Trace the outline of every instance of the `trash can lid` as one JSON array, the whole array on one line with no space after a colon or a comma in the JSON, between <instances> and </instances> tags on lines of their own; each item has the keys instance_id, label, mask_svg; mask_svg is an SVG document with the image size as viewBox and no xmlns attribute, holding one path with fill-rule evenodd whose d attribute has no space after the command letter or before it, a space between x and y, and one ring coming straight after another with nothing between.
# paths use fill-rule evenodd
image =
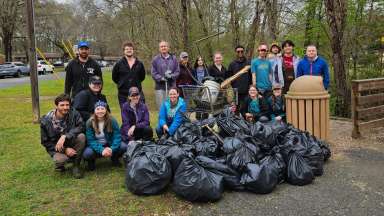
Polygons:
<instances>
[{"instance_id":1,"label":"trash can lid","mask_svg":"<svg viewBox=\"0 0 384 216\"><path fill-rule=\"evenodd\" d=\"M328 93L325 89L323 85L323 78L320 76L314 76L307 75L296 78L291 84L289 90L287 93L288 96L302 96L307 97L320 96L324 96L328 95Z\"/></svg>"}]
</instances>

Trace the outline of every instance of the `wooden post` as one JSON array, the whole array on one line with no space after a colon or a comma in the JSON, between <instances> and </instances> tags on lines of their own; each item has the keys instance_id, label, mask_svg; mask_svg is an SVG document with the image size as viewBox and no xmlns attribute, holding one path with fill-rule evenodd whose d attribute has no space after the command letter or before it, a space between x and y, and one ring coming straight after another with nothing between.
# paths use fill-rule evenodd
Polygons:
<instances>
[{"instance_id":1,"label":"wooden post","mask_svg":"<svg viewBox=\"0 0 384 216\"><path fill-rule=\"evenodd\" d=\"M25 0L27 17L26 18L27 23L28 41L28 53L30 69L31 91L32 102L33 118L33 122L37 124L40 120L40 113L39 98L38 79L37 68L35 42L35 38L34 17L34 13L33 0Z\"/></svg>"},{"instance_id":2,"label":"wooden post","mask_svg":"<svg viewBox=\"0 0 384 216\"><path fill-rule=\"evenodd\" d=\"M353 81L352 82L351 101L353 103L351 103L352 121L353 125L352 138L360 138L361 136L361 134L359 128L357 116L357 97L359 93L358 92L358 83Z\"/></svg>"}]
</instances>

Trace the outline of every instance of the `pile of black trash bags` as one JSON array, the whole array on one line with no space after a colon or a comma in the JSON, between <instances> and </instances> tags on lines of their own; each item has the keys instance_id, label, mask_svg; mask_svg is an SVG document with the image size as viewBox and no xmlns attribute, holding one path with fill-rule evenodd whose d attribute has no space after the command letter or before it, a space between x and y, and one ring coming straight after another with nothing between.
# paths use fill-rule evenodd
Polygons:
<instances>
[{"instance_id":1,"label":"pile of black trash bags","mask_svg":"<svg viewBox=\"0 0 384 216\"><path fill-rule=\"evenodd\" d=\"M229 110L225 110L216 117L196 122L186 121L177 131L173 137L163 137L156 142L146 141L137 141L131 142L124 156L126 164L126 185L129 191L138 195L149 195L158 194L166 190L169 185L178 196L190 201L206 202L219 200L224 190L248 191L260 194L266 194L272 192L277 185L284 182L300 186L312 183L314 177L323 175L323 164L331 155L329 147L326 143L305 132L299 130L290 125L274 122L262 123L258 122L251 124L240 117L232 114ZM203 125L219 128L219 132L215 135Z\"/></svg>"}]
</instances>

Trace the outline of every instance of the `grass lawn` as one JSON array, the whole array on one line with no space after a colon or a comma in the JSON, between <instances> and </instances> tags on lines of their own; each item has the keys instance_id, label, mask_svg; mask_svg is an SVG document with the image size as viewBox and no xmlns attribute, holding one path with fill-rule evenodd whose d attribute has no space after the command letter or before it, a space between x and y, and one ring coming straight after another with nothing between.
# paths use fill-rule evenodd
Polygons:
<instances>
[{"instance_id":1,"label":"grass lawn","mask_svg":"<svg viewBox=\"0 0 384 216\"><path fill-rule=\"evenodd\" d=\"M30 85L24 85L0 90L0 113L1 117L0 124L0 215L81 215L85 214L100 215L187 215L192 205L176 197L170 190L160 195L154 196L140 197L127 192L124 184L125 176L124 168L111 168L109 160L98 160L96 171L92 172L85 172L85 179L75 180L70 172L62 173L54 172L52 161L40 142L39 124L31 124L32 119ZM40 81L40 96L41 116L54 107L53 98L64 90L64 80ZM111 73L107 71L104 75L105 84L103 92L107 97L114 116L121 122L120 111L118 104L116 87L111 80ZM144 85L146 101L150 108L151 126L155 127L157 120L157 112L155 106L154 90L151 77L147 76Z\"/></svg>"}]
</instances>

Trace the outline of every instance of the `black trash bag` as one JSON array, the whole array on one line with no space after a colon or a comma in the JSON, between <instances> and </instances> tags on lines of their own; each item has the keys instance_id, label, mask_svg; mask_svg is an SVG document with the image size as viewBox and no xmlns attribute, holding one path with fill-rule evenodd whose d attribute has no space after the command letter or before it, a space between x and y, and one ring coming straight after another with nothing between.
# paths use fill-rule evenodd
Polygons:
<instances>
[{"instance_id":1,"label":"black trash bag","mask_svg":"<svg viewBox=\"0 0 384 216\"><path fill-rule=\"evenodd\" d=\"M297 185L301 186L306 185L311 183L314 178L314 175L312 171L311 167L303 157L299 154L295 152L291 152L289 155L289 159L287 165L287 182L293 185Z\"/></svg>"},{"instance_id":2,"label":"black trash bag","mask_svg":"<svg viewBox=\"0 0 384 216\"><path fill-rule=\"evenodd\" d=\"M307 151L307 146L303 137L303 134L294 133L296 134L292 134L286 139L284 141L280 146L279 144L280 153L281 153L283 157L285 162L288 163L289 158L289 154L293 151L302 155L305 155Z\"/></svg>"},{"instance_id":3,"label":"black trash bag","mask_svg":"<svg viewBox=\"0 0 384 216\"><path fill-rule=\"evenodd\" d=\"M273 161L269 159L265 160L262 160L260 164L261 165L252 163L247 164L245 172L241 175L241 183L245 185L245 189L255 193L262 194L266 194L272 192L273 190L279 182L279 172L275 165Z\"/></svg>"},{"instance_id":4,"label":"black trash bag","mask_svg":"<svg viewBox=\"0 0 384 216\"><path fill-rule=\"evenodd\" d=\"M241 171L245 168L248 163L253 163L258 162L258 160L263 157L262 156L260 150L258 146L246 141L246 137L245 135L242 137L228 137L224 139L223 150L226 154L226 163L232 168L236 170Z\"/></svg>"},{"instance_id":5,"label":"black trash bag","mask_svg":"<svg viewBox=\"0 0 384 216\"><path fill-rule=\"evenodd\" d=\"M278 148L275 147L272 154L270 155L265 156L260 162L260 164L267 164L267 165L272 167L276 170L278 171L278 183L280 183L284 181L286 174L286 164L281 154L279 153Z\"/></svg>"},{"instance_id":6,"label":"black trash bag","mask_svg":"<svg viewBox=\"0 0 384 216\"><path fill-rule=\"evenodd\" d=\"M219 200L221 198L224 188L224 182L223 177L212 172L204 168L200 165L192 158L186 156L182 161L176 171L173 182L172 187L173 191L179 196L187 200L192 201L206 202Z\"/></svg>"},{"instance_id":7,"label":"black trash bag","mask_svg":"<svg viewBox=\"0 0 384 216\"><path fill-rule=\"evenodd\" d=\"M260 144L261 149L265 152L269 152L275 145L278 145L277 138L277 133L275 133L274 128L272 123L267 123L255 122L251 127L251 133L252 137L260 141L261 146Z\"/></svg>"},{"instance_id":8,"label":"black trash bag","mask_svg":"<svg viewBox=\"0 0 384 216\"><path fill-rule=\"evenodd\" d=\"M145 152L145 150L139 153L135 154L134 158L129 162L126 171L126 185L129 191L135 194L140 195L150 195L157 194L163 191L167 186L170 182L172 177L172 169L170 164L164 156L157 152Z\"/></svg>"},{"instance_id":9,"label":"black trash bag","mask_svg":"<svg viewBox=\"0 0 384 216\"><path fill-rule=\"evenodd\" d=\"M307 149L306 153L302 156L306 159L308 163L311 167L314 175L317 176L321 176L323 173L324 157L322 149L320 148L318 140L313 136L308 133L305 134Z\"/></svg>"},{"instance_id":10,"label":"black trash bag","mask_svg":"<svg viewBox=\"0 0 384 216\"><path fill-rule=\"evenodd\" d=\"M198 140L201 135L200 127L197 125L193 123L189 122L186 122L179 126L179 127L176 131L174 135L173 134L173 139L177 141L178 142L189 144L191 144Z\"/></svg>"},{"instance_id":11,"label":"black trash bag","mask_svg":"<svg viewBox=\"0 0 384 216\"><path fill-rule=\"evenodd\" d=\"M211 136L212 137L201 137L200 139L193 143L194 147L195 147L196 155L201 155L213 158L217 158L215 157L219 156L220 150L219 144L217 139L216 138Z\"/></svg>"},{"instance_id":12,"label":"black trash bag","mask_svg":"<svg viewBox=\"0 0 384 216\"><path fill-rule=\"evenodd\" d=\"M224 187L233 190L240 191L244 190L244 186L240 183L240 174L236 171L225 164L225 160L219 161L221 160L216 160L216 161L210 158L203 156L197 156L195 159L198 163L206 169L210 171L223 177L224 179Z\"/></svg>"},{"instance_id":13,"label":"black trash bag","mask_svg":"<svg viewBox=\"0 0 384 216\"><path fill-rule=\"evenodd\" d=\"M173 146L169 146L166 148L162 149L161 154L163 154L167 159L170 163L172 168L173 173L175 173L179 165L184 158L188 156L191 157L194 155L191 150L187 149L192 146L188 145L175 145Z\"/></svg>"},{"instance_id":14,"label":"black trash bag","mask_svg":"<svg viewBox=\"0 0 384 216\"><path fill-rule=\"evenodd\" d=\"M324 161L327 161L331 156L331 151L328 144L324 141L319 141L319 145L323 153L324 157Z\"/></svg>"},{"instance_id":15,"label":"black trash bag","mask_svg":"<svg viewBox=\"0 0 384 216\"><path fill-rule=\"evenodd\" d=\"M140 154L143 152L158 152L160 147L158 145L151 141L130 141L127 147L127 151L124 153L123 158L127 165L135 156L135 155Z\"/></svg>"},{"instance_id":16,"label":"black trash bag","mask_svg":"<svg viewBox=\"0 0 384 216\"><path fill-rule=\"evenodd\" d=\"M231 108L226 108L219 115L216 119L217 124L224 133L223 135L226 137L228 136L232 137L239 133L250 135L250 125L245 119L240 116L234 115L230 109Z\"/></svg>"}]
</instances>

